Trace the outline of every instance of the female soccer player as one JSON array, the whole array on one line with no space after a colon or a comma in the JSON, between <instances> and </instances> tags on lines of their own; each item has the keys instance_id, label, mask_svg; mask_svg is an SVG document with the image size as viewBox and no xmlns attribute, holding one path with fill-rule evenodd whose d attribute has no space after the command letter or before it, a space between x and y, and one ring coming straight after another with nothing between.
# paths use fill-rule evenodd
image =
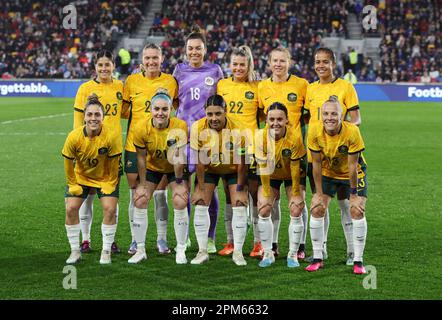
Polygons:
<instances>
[{"instance_id":1,"label":"female soccer player","mask_svg":"<svg viewBox=\"0 0 442 320\"><path fill-rule=\"evenodd\" d=\"M258 86L258 92L260 107L266 115L269 106L276 102L280 102L286 106L288 113L288 120L290 125L296 130L302 131L303 124L301 120L302 116L302 109L305 99L305 94L308 83L305 79L289 74L291 55L289 51L285 48L277 48L272 50L269 56L269 62L272 73L270 78L260 82ZM272 213L272 218L274 227L272 247L275 255L279 254L277 242L278 240L280 221L280 212L279 193L277 193L275 202ZM304 248L308 215L307 208L304 207L302 215L305 226L300 247L299 259L305 258ZM301 189L301 194L305 200L305 184L302 180ZM307 172L305 166L301 166L301 175L304 176Z\"/></svg>"},{"instance_id":2,"label":"female soccer player","mask_svg":"<svg viewBox=\"0 0 442 320\"><path fill-rule=\"evenodd\" d=\"M130 190L129 214L132 242L128 251L131 254L135 254L137 248L132 226L134 210L133 195L138 183L137 153L133 141L133 136L136 126L141 122L145 122L150 114L152 97L159 88L165 89L172 99L177 99L177 84L175 79L170 75L161 72L161 65L164 59L161 48L154 44L150 43L145 46L143 50L143 62L140 73L133 74L128 77L125 84L123 97L125 101L129 101L131 105L131 111L127 138L125 148L125 170ZM167 180L163 178L156 189L153 193L155 212L155 218L157 229L157 247L160 253L165 254L170 253L167 242L168 207L166 190Z\"/></svg>"},{"instance_id":3,"label":"female soccer player","mask_svg":"<svg viewBox=\"0 0 442 320\"><path fill-rule=\"evenodd\" d=\"M258 82L254 70L254 65L252 52L248 46L242 46L233 50L230 59L230 68L232 72L232 76L227 79L219 80L217 87L217 94L221 95L226 102L228 117L239 126L243 134L247 136L249 144L253 147L254 134L258 127ZM248 179L248 190L253 200L251 205L254 239L254 247L249 256L262 256L262 247L259 238L259 234L257 226L258 220L257 201L258 178L256 175L256 170L253 155L251 155ZM218 252L221 255L230 255L234 250L232 224L232 208L229 196L228 190L225 186L226 199L225 220L225 225L227 236L227 242L222 250Z\"/></svg>"},{"instance_id":4,"label":"female soccer player","mask_svg":"<svg viewBox=\"0 0 442 320\"><path fill-rule=\"evenodd\" d=\"M184 151L187 143L187 127L185 122L175 117L171 118L170 114L172 109L172 98L161 89L151 99L151 117L139 123L133 133L133 142L137 151L138 170L140 181L134 193L134 214L132 227L137 245L137 252L127 261L133 264L138 263L147 258L145 247L145 242L148 224L147 209L149 201L161 180L166 174L168 184L171 188L173 193L174 219L175 232L177 243L176 264L187 264L185 252L189 218L187 214L188 190L184 180L185 155Z\"/></svg>"},{"instance_id":5,"label":"female soccer player","mask_svg":"<svg viewBox=\"0 0 442 320\"><path fill-rule=\"evenodd\" d=\"M289 206L291 220L289 226L289 251L287 257L287 267L299 267L297 254L301 240L303 228L302 212L304 205L304 200L300 190L300 160L306 153L303 142L301 131L289 125L287 108L281 103L275 102L267 108L267 126L258 133L261 143L256 143L255 155L258 165L261 185L258 190L258 197L259 219L258 225L265 254L259 264L260 267L269 267L275 260L274 254L272 250L273 224L270 218L271 211L282 182L285 185Z\"/></svg>"},{"instance_id":6,"label":"female soccer player","mask_svg":"<svg viewBox=\"0 0 442 320\"><path fill-rule=\"evenodd\" d=\"M315 51L314 58L314 67L319 80L308 85L306 96L306 102L304 108L307 112L306 121L311 125L315 123L321 122L321 113L320 109L324 102L328 100L330 96L334 95L338 97L340 103L343 109L343 120L347 120L354 124L360 126L361 120L358 98L355 88L349 81L340 78L335 75L336 63L336 58L334 52L328 48L320 48ZM347 264L352 266L354 252L352 238L352 221L351 217L348 197L345 188L339 188L337 194L338 201L341 212L341 221L347 243ZM327 238L329 226L329 214L327 210L325 217L324 224L324 247L323 251L324 259L327 259ZM314 194L315 190L314 181L312 174L311 165L312 160L310 152L308 152L308 168L310 185Z\"/></svg>"},{"instance_id":7,"label":"female soccer player","mask_svg":"<svg viewBox=\"0 0 442 320\"><path fill-rule=\"evenodd\" d=\"M310 233L313 247L313 262L305 270L312 272L316 271L323 267L323 257L324 216L331 200L339 188L344 189L346 196L350 198L350 210L353 227L352 237L354 250L353 269L354 274L365 274L366 272L362 262L367 232L367 223L365 217L365 206L367 198L366 164L361 154L365 147L358 127L350 122L342 121L344 110L336 96L331 96L322 106L321 110L322 120L310 126L308 136L308 144L312 157L313 174L316 190L311 203Z\"/></svg>"},{"instance_id":8,"label":"female soccer player","mask_svg":"<svg viewBox=\"0 0 442 320\"><path fill-rule=\"evenodd\" d=\"M79 209L91 190L97 191L103 210L103 220L102 225L103 245L99 264L111 264L111 248L117 228L116 216L119 192L118 184L119 180L119 167L122 150L121 135L110 126L103 124L104 117L106 110L99 100L97 94L90 95L83 109L85 125L73 130L68 136L61 153L65 158L64 163L67 185L65 196L66 212L66 221L65 225L68 239L71 247L71 254L65 263L73 264L79 261L81 257L80 246L80 236Z\"/></svg>"},{"instance_id":9,"label":"female soccer player","mask_svg":"<svg viewBox=\"0 0 442 320\"><path fill-rule=\"evenodd\" d=\"M207 101L205 105L206 116L193 124L191 130L191 149L197 156L197 184L192 195L192 202L195 206L194 228L199 248L198 254L190 263L195 264L202 264L210 259L207 251L209 223L209 204L220 179L226 180L228 185L232 204L233 215L232 219L234 250L232 258L236 265L243 266L247 264L242 253L242 249L247 231L247 209L248 195L244 188L245 180L244 140L241 138L239 129L226 113L226 104L221 95L212 95Z\"/></svg>"},{"instance_id":10,"label":"female soccer player","mask_svg":"<svg viewBox=\"0 0 442 320\"><path fill-rule=\"evenodd\" d=\"M99 97L100 102L104 108L104 123L114 130L122 140L122 130L120 121L123 107L123 84L120 80L113 79L112 75L115 68L115 64L113 56L111 52L104 50L97 54L94 61L96 77L80 86L76 95L74 106L74 129L83 126L85 118L84 109L88 96L94 93ZM81 252L90 252L91 248L90 241L90 233L93 216L93 203L95 196L95 190L91 190L91 193L87 197L80 209L80 221L82 237L83 241L81 247ZM119 253L117 245L113 242L112 247L112 253ZM117 207L117 222L118 220L118 205Z\"/></svg>"},{"instance_id":11,"label":"female soccer player","mask_svg":"<svg viewBox=\"0 0 442 320\"><path fill-rule=\"evenodd\" d=\"M208 98L216 93L216 87L219 80L223 78L223 73L220 66L216 65L204 60L207 50L206 40L198 26L194 26L191 33L187 37L185 42L186 46L186 54L188 61L177 65L173 73L178 83L178 90L179 106L175 115L180 119L185 120L190 130L192 124L205 116L204 105ZM215 239L215 235L219 204L216 192L209 206L210 220L208 253L216 253ZM190 158L190 147L188 147L188 167L190 175L195 171L195 167ZM190 201L188 207L190 217ZM189 187L191 180L189 176Z\"/></svg>"}]
</instances>

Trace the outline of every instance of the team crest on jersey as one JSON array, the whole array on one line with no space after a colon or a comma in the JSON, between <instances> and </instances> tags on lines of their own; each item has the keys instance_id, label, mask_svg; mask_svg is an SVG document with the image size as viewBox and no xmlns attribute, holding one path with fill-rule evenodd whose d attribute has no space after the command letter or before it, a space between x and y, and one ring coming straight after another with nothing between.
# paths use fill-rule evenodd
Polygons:
<instances>
[{"instance_id":1,"label":"team crest on jersey","mask_svg":"<svg viewBox=\"0 0 442 320\"><path fill-rule=\"evenodd\" d=\"M297 100L297 95L294 93L289 93L287 97L288 101L292 102L296 102Z\"/></svg>"},{"instance_id":2,"label":"team crest on jersey","mask_svg":"<svg viewBox=\"0 0 442 320\"><path fill-rule=\"evenodd\" d=\"M338 147L338 149L339 153L343 154L347 154L348 152L348 147L346 145L342 145Z\"/></svg>"},{"instance_id":3,"label":"team crest on jersey","mask_svg":"<svg viewBox=\"0 0 442 320\"><path fill-rule=\"evenodd\" d=\"M245 96L247 99L252 100L254 97L254 93L250 91L247 91L245 94Z\"/></svg>"},{"instance_id":4,"label":"team crest on jersey","mask_svg":"<svg viewBox=\"0 0 442 320\"><path fill-rule=\"evenodd\" d=\"M175 139L171 139L167 140L167 146L170 147L176 144L177 142L177 140Z\"/></svg>"},{"instance_id":5,"label":"team crest on jersey","mask_svg":"<svg viewBox=\"0 0 442 320\"><path fill-rule=\"evenodd\" d=\"M121 92L117 92L116 95L118 100L123 100L123 97Z\"/></svg>"},{"instance_id":6,"label":"team crest on jersey","mask_svg":"<svg viewBox=\"0 0 442 320\"><path fill-rule=\"evenodd\" d=\"M292 152L291 151L290 149L283 149L282 152L282 156L285 157L290 157Z\"/></svg>"},{"instance_id":7,"label":"team crest on jersey","mask_svg":"<svg viewBox=\"0 0 442 320\"><path fill-rule=\"evenodd\" d=\"M108 153L108 148L104 147L98 149L98 154L100 155L104 155Z\"/></svg>"},{"instance_id":8,"label":"team crest on jersey","mask_svg":"<svg viewBox=\"0 0 442 320\"><path fill-rule=\"evenodd\" d=\"M215 82L213 78L211 77L206 77L205 80L205 84L209 86L213 86Z\"/></svg>"}]
</instances>

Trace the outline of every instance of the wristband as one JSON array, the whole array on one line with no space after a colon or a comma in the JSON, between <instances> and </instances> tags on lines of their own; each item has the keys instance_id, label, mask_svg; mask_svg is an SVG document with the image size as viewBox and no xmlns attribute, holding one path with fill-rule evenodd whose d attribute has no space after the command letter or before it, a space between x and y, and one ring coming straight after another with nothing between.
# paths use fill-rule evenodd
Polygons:
<instances>
[{"instance_id":1,"label":"wristband","mask_svg":"<svg viewBox=\"0 0 442 320\"><path fill-rule=\"evenodd\" d=\"M181 178L176 178L175 180L177 184L181 184L183 181L183 179Z\"/></svg>"},{"instance_id":2,"label":"wristband","mask_svg":"<svg viewBox=\"0 0 442 320\"><path fill-rule=\"evenodd\" d=\"M243 185L239 185L239 183L236 187L236 191L239 191L237 192L242 191L244 190L244 186Z\"/></svg>"},{"instance_id":3,"label":"wristband","mask_svg":"<svg viewBox=\"0 0 442 320\"><path fill-rule=\"evenodd\" d=\"M350 194L355 195L357 194L357 188L350 188Z\"/></svg>"}]
</instances>

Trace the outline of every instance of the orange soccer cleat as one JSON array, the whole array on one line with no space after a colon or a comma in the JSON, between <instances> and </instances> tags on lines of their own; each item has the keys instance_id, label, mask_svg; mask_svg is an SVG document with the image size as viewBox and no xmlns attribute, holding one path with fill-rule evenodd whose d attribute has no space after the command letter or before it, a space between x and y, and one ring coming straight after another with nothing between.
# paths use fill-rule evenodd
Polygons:
<instances>
[{"instance_id":1,"label":"orange soccer cleat","mask_svg":"<svg viewBox=\"0 0 442 320\"><path fill-rule=\"evenodd\" d=\"M232 254L234 250L234 246L233 243L226 243L228 244L223 244L224 248L219 251L218 254L222 256L227 256Z\"/></svg>"},{"instance_id":2,"label":"orange soccer cleat","mask_svg":"<svg viewBox=\"0 0 442 320\"><path fill-rule=\"evenodd\" d=\"M261 259L264 253L264 251L262 245L260 241L259 241L255 243L253 248L251 252L250 253L250 257L256 257L260 259Z\"/></svg>"}]
</instances>

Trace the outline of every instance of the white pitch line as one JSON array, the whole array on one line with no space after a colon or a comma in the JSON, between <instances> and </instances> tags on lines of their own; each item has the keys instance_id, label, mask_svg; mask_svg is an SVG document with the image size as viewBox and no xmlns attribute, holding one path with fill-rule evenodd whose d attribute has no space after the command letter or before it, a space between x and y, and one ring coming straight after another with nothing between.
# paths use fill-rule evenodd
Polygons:
<instances>
[{"instance_id":1,"label":"white pitch line","mask_svg":"<svg viewBox=\"0 0 442 320\"><path fill-rule=\"evenodd\" d=\"M0 122L0 125L10 124L13 123L27 121L39 120L44 119L48 119L53 118L66 116L68 115L72 115L72 113L60 113L62 114L57 114L44 116L27 118L18 119L5 121Z\"/></svg>"}]
</instances>

